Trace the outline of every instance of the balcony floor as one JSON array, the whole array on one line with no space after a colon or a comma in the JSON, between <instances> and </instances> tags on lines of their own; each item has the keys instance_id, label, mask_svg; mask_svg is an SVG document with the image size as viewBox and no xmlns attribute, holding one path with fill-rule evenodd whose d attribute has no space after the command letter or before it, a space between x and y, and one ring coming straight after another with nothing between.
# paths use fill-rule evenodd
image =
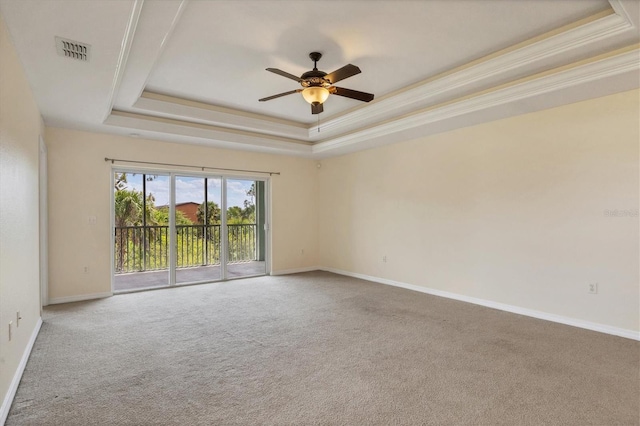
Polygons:
<instances>
[{"instance_id":1,"label":"balcony floor","mask_svg":"<svg viewBox=\"0 0 640 426\"><path fill-rule=\"evenodd\" d=\"M165 270L116 274L114 278L114 293L165 287L169 287L169 272L166 268ZM177 285L186 284L197 282L220 280L221 274L221 269L220 265L212 265L210 266L205 266L185 268L179 268L176 272L176 281ZM227 272L228 278L236 278L246 276L265 275L265 261L252 261L247 262L231 263L227 265Z\"/></svg>"}]
</instances>

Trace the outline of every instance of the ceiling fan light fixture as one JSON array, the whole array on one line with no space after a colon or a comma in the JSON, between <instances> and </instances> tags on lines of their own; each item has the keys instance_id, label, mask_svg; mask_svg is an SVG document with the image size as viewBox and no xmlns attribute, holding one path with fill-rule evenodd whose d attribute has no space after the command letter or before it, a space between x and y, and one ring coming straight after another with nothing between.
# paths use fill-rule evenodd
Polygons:
<instances>
[{"instance_id":1,"label":"ceiling fan light fixture","mask_svg":"<svg viewBox=\"0 0 640 426\"><path fill-rule=\"evenodd\" d=\"M318 52L311 52L309 56L315 64L313 70L303 73L300 77L275 68L265 68L268 71L298 82L303 87L298 89L289 91L266 97L258 100L260 102L268 101L295 93L302 93L303 98L311 105L311 113L315 115L323 112L323 104L331 94L364 102L371 102L374 98L374 94L333 86L337 82L353 76L362 72L358 67L352 64L348 64L328 74L317 69L317 63L323 55Z\"/></svg>"},{"instance_id":2,"label":"ceiling fan light fixture","mask_svg":"<svg viewBox=\"0 0 640 426\"><path fill-rule=\"evenodd\" d=\"M328 97L330 93L328 89L323 87L315 86L313 87L308 87L303 90L302 95L306 101L310 104L321 104L325 102Z\"/></svg>"}]
</instances>

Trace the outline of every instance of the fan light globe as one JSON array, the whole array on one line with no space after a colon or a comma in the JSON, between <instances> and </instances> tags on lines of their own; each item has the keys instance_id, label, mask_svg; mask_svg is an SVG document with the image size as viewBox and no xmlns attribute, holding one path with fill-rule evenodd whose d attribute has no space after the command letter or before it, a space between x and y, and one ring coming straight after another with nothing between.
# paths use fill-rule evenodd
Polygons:
<instances>
[{"instance_id":1,"label":"fan light globe","mask_svg":"<svg viewBox=\"0 0 640 426\"><path fill-rule=\"evenodd\" d=\"M325 102L329 95L329 91L323 87L307 87L302 91L302 95L306 101L310 104L315 104L313 103L321 104Z\"/></svg>"}]
</instances>

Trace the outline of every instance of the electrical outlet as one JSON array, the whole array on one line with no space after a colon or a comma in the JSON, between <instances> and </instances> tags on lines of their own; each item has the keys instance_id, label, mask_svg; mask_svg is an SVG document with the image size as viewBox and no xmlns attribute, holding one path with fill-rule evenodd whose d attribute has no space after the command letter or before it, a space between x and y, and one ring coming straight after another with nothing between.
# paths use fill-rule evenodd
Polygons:
<instances>
[{"instance_id":1,"label":"electrical outlet","mask_svg":"<svg viewBox=\"0 0 640 426\"><path fill-rule=\"evenodd\" d=\"M301 249L301 255L304 255L304 249Z\"/></svg>"},{"instance_id":2,"label":"electrical outlet","mask_svg":"<svg viewBox=\"0 0 640 426\"><path fill-rule=\"evenodd\" d=\"M97 223L97 219L96 216L88 216L87 220L89 225L95 225Z\"/></svg>"},{"instance_id":3,"label":"electrical outlet","mask_svg":"<svg viewBox=\"0 0 640 426\"><path fill-rule=\"evenodd\" d=\"M387 261L387 257L385 254L382 258L383 263L386 263Z\"/></svg>"},{"instance_id":4,"label":"electrical outlet","mask_svg":"<svg viewBox=\"0 0 640 426\"><path fill-rule=\"evenodd\" d=\"M86 274L90 273L89 272L89 268L88 266L84 266L83 268L83 272Z\"/></svg>"},{"instance_id":5,"label":"electrical outlet","mask_svg":"<svg viewBox=\"0 0 640 426\"><path fill-rule=\"evenodd\" d=\"M588 292L591 294L597 294L598 292L598 283L591 283L589 284L588 285Z\"/></svg>"}]
</instances>

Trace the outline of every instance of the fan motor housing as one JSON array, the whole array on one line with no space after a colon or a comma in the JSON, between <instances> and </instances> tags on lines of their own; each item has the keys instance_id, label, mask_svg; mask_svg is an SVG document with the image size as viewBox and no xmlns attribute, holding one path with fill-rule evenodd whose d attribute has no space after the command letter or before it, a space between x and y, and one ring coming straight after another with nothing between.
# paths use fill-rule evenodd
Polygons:
<instances>
[{"instance_id":1,"label":"fan motor housing","mask_svg":"<svg viewBox=\"0 0 640 426\"><path fill-rule=\"evenodd\" d=\"M314 69L310 71L305 72L301 77L301 85L304 87L327 87L331 84L324 78L328 73L321 71L317 69L317 61L319 61L322 56L322 54L318 52L311 52L309 55L310 59L314 62Z\"/></svg>"},{"instance_id":2,"label":"fan motor housing","mask_svg":"<svg viewBox=\"0 0 640 426\"><path fill-rule=\"evenodd\" d=\"M309 71L305 73L301 76L302 81L301 82L302 87L326 87L331 86L329 82L323 78L327 74L324 72L315 70L313 71Z\"/></svg>"}]
</instances>

